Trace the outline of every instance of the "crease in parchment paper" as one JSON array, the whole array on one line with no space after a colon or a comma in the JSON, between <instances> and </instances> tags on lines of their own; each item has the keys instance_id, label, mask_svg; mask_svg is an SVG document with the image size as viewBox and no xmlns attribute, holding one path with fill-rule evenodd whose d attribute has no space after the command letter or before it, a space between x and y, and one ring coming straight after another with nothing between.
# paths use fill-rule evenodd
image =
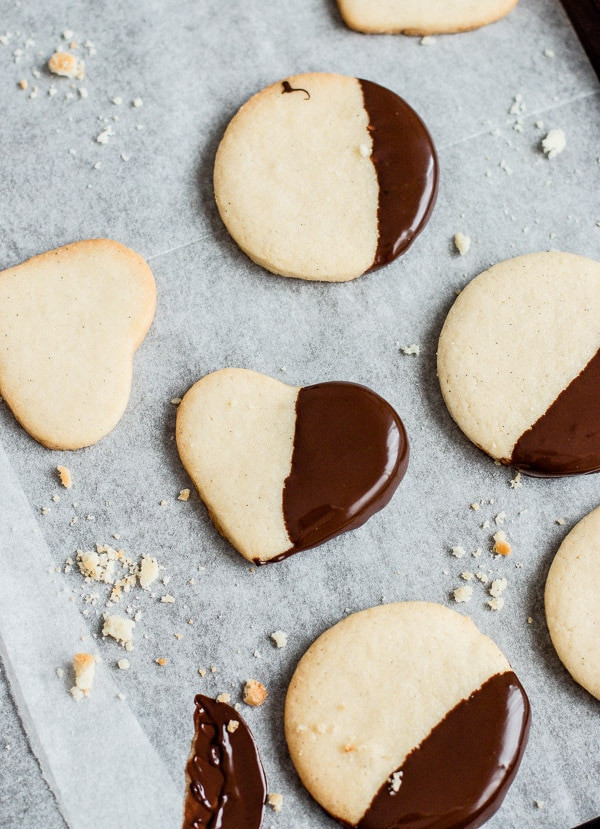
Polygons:
<instances>
[{"instance_id":1,"label":"crease in parchment paper","mask_svg":"<svg viewBox=\"0 0 600 829\"><path fill-rule=\"evenodd\" d=\"M98 663L91 697L76 704L67 690L73 682L68 669L74 654L81 651L98 652L91 636L75 605L70 602L54 572L54 563L27 500L0 445L0 653L23 725L45 778L54 793L64 819L71 829L114 829L115 825L128 829L173 829L181 825L183 786L179 790L127 703L117 697L118 690L103 662ZM55 674L58 667L65 669L63 680Z\"/></svg>"}]
</instances>

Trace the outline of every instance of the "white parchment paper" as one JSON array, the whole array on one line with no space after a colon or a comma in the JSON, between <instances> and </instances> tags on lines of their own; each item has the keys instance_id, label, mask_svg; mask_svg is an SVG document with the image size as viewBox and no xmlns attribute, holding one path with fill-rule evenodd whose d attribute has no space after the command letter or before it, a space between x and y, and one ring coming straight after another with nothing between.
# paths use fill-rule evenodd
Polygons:
<instances>
[{"instance_id":1,"label":"white parchment paper","mask_svg":"<svg viewBox=\"0 0 600 829\"><path fill-rule=\"evenodd\" d=\"M0 824L11 829L63 827L61 809L73 827L163 828L161 818L147 818L145 792L137 801L140 812L123 820L104 799L77 820L63 807L71 786L57 773L52 776L35 733L52 734L57 757L85 734L94 705L125 719L123 703L112 698L111 677L139 724L108 762L99 743L95 772L116 781L146 774L132 747L144 732L180 792L192 732L194 694L229 692L236 703L248 677L265 682L270 697L259 710L243 709L264 758L270 790L284 794L283 810L266 816L264 829L326 829L335 825L301 787L282 739L285 690L299 657L321 632L347 614L386 600L423 599L441 602L468 614L506 653L531 698L534 722L523 765L491 829L566 829L600 814L600 705L572 681L552 650L543 615L543 588L549 565L566 531L600 502L600 477L553 481L523 479L522 488L510 488L514 472L496 467L461 435L443 406L435 373L436 338L457 290L490 264L523 253L555 247L600 259L600 87L557 0L522 0L505 20L475 32L436 38L431 46L407 37L361 36L342 25L333 0L143 0L128 3L0 0L0 33L11 33L0 49L0 269L76 239L109 235L146 256L157 278L157 318L136 357L131 402L118 428L96 446L78 453L50 452L35 444L0 403L0 436L9 461L35 513L54 566L97 543L119 543L132 558L155 554L164 569L150 592L132 591L114 612L141 611L129 672L116 668L123 651L115 642L95 641L103 660L95 697L76 707L53 671L81 648L80 633L98 636L106 593L91 605L82 598L91 591L76 571L28 575L30 516L0 493L3 570L16 561L15 575L0 589L8 604L0 634L11 642L39 626L48 653L42 678L55 705L27 700L22 680L11 686L33 747L59 799L56 804L29 752L27 739L9 699L0 711L0 776ZM380 271L345 285L310 284L271 276L249 261L232 242L218 218L212 193L212 166L218 141L236 108L263 86L296 72L337 71L382 83L406 98L425 120L439 149L441 177L438 203L426 230L402 258ZM322 547L255 571L217 534L197 496L178 502L179 490L191 486L174 449L175 405L170 403L208 371L231 365L258 370L296 385L345 379L369 385L393 404L405 422L412 448L408 474L388 507L361 528ZM456 606L451 596L465 570L508 579L504 610L492 613L478 581L470 603ZM84 82L50 77L43 67L52 51L74 41L87 66ZM540 140L551 127L564 129L568 147L550 162L540 150ZM507 561L492 558L490 539L501 521L515 552ZM457 230L472 237L471 251L460 258L451 244ZM43 610L18 600L37 591L57 603ZM61 489L54 470L59 463L72 469L74 488ZM277 650L269 635L280 628L289 634L288 646ZM112 135L104 145L95 138L110 125ZM455 544L466 548L465 559L450 555ZM416 342L418 357L400 351Z\"/></svg>"}]
</instances>

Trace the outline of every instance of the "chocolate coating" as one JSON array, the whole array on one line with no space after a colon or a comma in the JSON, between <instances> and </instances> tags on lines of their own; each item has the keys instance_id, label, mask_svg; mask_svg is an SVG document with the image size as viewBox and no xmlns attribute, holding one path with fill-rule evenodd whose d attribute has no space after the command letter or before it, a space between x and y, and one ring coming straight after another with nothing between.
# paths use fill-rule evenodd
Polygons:
<instances>
[{"instance_id":1,"label":"chocolate coating","mask_svg":"<svg viewBox=\"0 0 600 829\"><path fill-rule=\"evenodd\" d=\"M428 221L436 201L438 185L438 159L433 141L426 127L415 111L400 97L386 88L365 80L359 79L370 124L369 128L373 141L372 160L375 167L379 185L378 224L378 243L375 258L370 270L378 268L390 262L407 249Z\"/></svg>"},{"instance_id":2,"label":"chocolate coating","mask_svg":"<svg viewBox=\"0 0 600 829\"><path fill-rule=\"evenodd\" d=\"M360 829L475 829L487 821L498 809L517 772L528 738L530 723L530 706L525 692L515 674L511 671L491 677L467 699L460 702L407 757L400 770L402 774L399 791L393 795L387 782L381 788L358 825Z\"/></svg>"},{"instance_id":3,"label":"chocolate coating","mask_svg":"<svg viewBox=\"0 0 600 829\"><path fill-rule=\"evenodd\" d=\"M572 382L561 393L541 418L520 437L514 448L510 463L528 474L545 477L555 477L595 472L600 470L600 350Z\"/></svg>"},{"instance_id":4,"label":"chocolate coating","mask_svg":"<svg viewBox=\"0 0 600 829\"><path fill-rule=\"evenodd\" d=\"M283 511L286 527L293 546L275 561L320 544L346 531L357 528L388 503L406 472L409 456L409 446L403 423L389 404L373 391L361 385L344 382L331 382L300 388L296 404L296 423L291 471L284 484Z\"/></svg>"},{"instance_id":5,"label":"chocolate coating","mask_svg":"<svg viewBox=\"0 0 600 829\"><path fill-rule=\"evenodd\" d=\"M184 810L183 829L260 829L267 791L265 775L254 739L248 727L233 707L198 694L195 698L195 735L190 756L186 768L188 787ZM227 724L233 720L240 723L232 734L227 729Z\"/></svg>"}]
</instances>

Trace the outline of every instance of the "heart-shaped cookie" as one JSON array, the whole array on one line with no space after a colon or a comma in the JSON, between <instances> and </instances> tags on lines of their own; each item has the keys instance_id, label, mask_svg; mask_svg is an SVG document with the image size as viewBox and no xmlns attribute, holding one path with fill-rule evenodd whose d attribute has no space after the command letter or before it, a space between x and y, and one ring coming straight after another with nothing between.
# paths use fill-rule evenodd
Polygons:
<instances>
[{"instance_id":1,"label":"heart-shaped cookie","mask_svg":"<svg viewBox=\"0 0 600 829\"><path fill-rule=\"evenodd\" d=\"M293 387L258 373L242 369L224 369L205 376L188 391L178 409L176 433L179 454L216 526L246 559L265 564L318 545L346 531L360 526L388 503L406 471L409 456L408 441L402 421L389 404L370 389L354 383L332 382L305 387Z\"/></svg>"},{"instance_id":2,"label":"heart-shaped cookie","mask_svg":"<svg viewBox=\"0 0 600 829\"><path fill-rule=\"evenodd\" d=\"M146 262L135 252L111 240L95 239L71 244L31 258L22 264L0 272L0 393L20 423L38 441L51 449L78 449L95 443L111 431L121 418L129 399L134 353L144 338L154 316L156 297L154 278Z\"/></svg>"}]
</instances>

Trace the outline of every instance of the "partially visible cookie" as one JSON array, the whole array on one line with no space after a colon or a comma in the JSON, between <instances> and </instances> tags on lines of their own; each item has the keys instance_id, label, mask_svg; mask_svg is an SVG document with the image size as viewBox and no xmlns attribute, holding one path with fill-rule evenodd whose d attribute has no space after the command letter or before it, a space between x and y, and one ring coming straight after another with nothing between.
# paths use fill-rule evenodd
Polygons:
<instances>
[{"instance_id":1,"label":"partially visible cookie","mask_svg":"<svg viewBox=\"0 0 600 829\"><path fill-rule=\"evenodd\" d=\"M599 700L600 698L600 508L597 508L580 521L564 539L554 559L547 577L545 592L545 607L547 622L553 644L561 661L575 680Z\"/></svg>"},{"instance_id":2,"label":"partially visible cookie","mask_svg":"<svg viewBox=\"0 0 600 829\"><path fill-rule=\"evenodd\" d=\"M52 449L77 449L96 443L116 426L126 407L130 394L134 353L143 340L154 316L156 297L154 278L148 264L136 253L112 240L94 239L71 244L31 258L22 264L0 272L0 393L21 425L39 442Z\"/></svg>"},{"instance_id":3,"label":"partially visible cookie","mask_svg":"<svg viewBox=\"0 0 600 829\"><path fill-rule=\"evenodd\" d=\"M516 773L528 738L530 711L526 694L502 653L492 641L480 633L470 619L442 606L424 602L407 602L379 606L349 616L321 635L301 659L292 678L285 703L285 731L291 757L304 785L326 810L345 825L367 829L432 826L477 827L497 811Z\"/></svg>"},{"instance_id":4,"label":"partially visible cookie","mask_svg":"<svg viewBox=\"0 0 600 829\"><path fill-rule=\"evenodd\" d=\"M467 31L495 22L509 13L519 0L338 0L338 5L343 19L350 28L367 33L401 33L418 36Z\"/></svg>"},{"instance_id":5,"label":"partially visible cookie","mask_svg":"<svg viewBox=\"0 0 600 829\"><path fill-rule=\"evenodd\" d=\"M217 527L246 558L259 563L280 560L292 554L318 545L345 531L356 528L388 503L405 473L408 462L408 444L403 424L391 406L372 390L358 384L338 382L302 387L290 386L258 373L242 369L223 369L203 377L187 393L178 408L176 434L179 455Z\"/></svg>"},{"instance_id":6,"label":"partially visible cookie","mask_svg":"<svg viewBox=\"0 0 600 829\"><path fill-rule=\"evenodd\" d=\"M537 476L560 476L600 471L600 263L584 257L555 251L530 254L502 262L476 277L459 295L447 317L440 336L438 351L438 373L442 394L453 418L470 440L494 458Z\"/></svg>"},{"instance_id":7,"label":"partially visible cookie","mask_svg":"<svg viewBox=\"0 0 600 829\"><path fill-rule=\"evenodd\" d=\"M314 73L290 77L261 90L240 109L228 126L217 152L214 173L215 198L222 218L231 235L250 258L273 273L311 280L348 281L387 263L406 250L428 221L437 195L438 164L433 142L423 122L407 103L391 91L372 82L334 74Z\"/></svg>"},{"instance_id":8,"label":"partially visible cookie","mask_svg":"<svg viewBox=\"0 0 600 829\"><path fill-rule=\"evenodd\" d=\"M248 726L238 712L229 704L198 694L195 698L195 711L194 715L195 733L186 769L187 789L184 810L183 829L199 829L211 827L222 829L260 829L267 795L266 779L260 756L253 736Z\"/></svg>"}]
</instances>

